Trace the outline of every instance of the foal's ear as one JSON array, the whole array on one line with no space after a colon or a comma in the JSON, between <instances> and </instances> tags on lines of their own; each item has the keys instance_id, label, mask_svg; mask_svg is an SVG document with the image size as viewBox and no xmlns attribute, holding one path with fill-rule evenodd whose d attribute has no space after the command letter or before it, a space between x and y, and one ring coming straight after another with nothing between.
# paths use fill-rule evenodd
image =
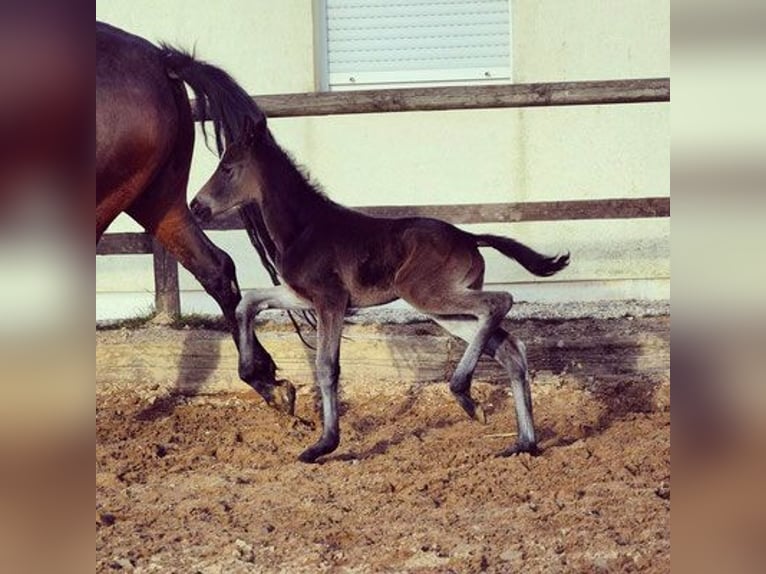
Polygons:
<instances>
[{"instance_id":1,"label":"foal's ear","mask_svg":"<svg viewBox=\"0 0 766 574\"><path fill-rule=\"evenodd\" d=\"M250 146L256 142L262 134L266 126L266 115L261 115L257 118L247 115L244 119L242 136L245 144Z\"/></svg>"}]
</instances>

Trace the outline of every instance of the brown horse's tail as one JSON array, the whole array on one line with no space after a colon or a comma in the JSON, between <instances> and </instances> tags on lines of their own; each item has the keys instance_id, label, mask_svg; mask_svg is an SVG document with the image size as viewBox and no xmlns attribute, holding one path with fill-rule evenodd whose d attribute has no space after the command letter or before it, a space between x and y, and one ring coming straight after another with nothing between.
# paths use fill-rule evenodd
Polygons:
<instances>
[{"instance_id":1,"label":"brown horse's tail","mask_svg":"<svg viewBox=\"0 0 766 574\"><path fill-rule=\"evenodd\" d=\"M238 140L242 133L247 117L257 120L266 116L242 87L224 70L195 58L193 54L162 43L161 52L169 75L182 81L190 86L195 96L195 109L196 119L202 121L203 132L207 143L207 134L204 121L212 121L216 147L219 156L223 154L226 146ZM274 244L266 228L259 210L255 205L244 205L239 210L249 237L274 285L280 285L280 280L276 269ZM312 348L305 340L292 312L287 311L298 335L305 344ZM310 325L315 326L316 322L313 312L304 312L304 317Z\"/></svg>"},{"instance_id":2,"label":"brown horse's tail","mask_svg":"<svg viewBox=\"0 0 766 574\"><path fill-rule=\"evenodd\" d=\"M224 70L195 58L191 53L163 44L161 50L165 64L170 76L181 80L190 86L195 96L195 113L198 120L203 121L203 131L207 142L207 134L204 121L212 121L217 151L220 156L226 146L237 140L242 132L246 117L257 119L263 117L263 113L243 88Z\"/></svg>"},{"instance_id":3,"label":"brown horse's tail","mask_svg":"<svg viewBox=\"0 0 766 574\"><path fill-rule=\"evenodd\" d=\"M556 273L568 265L570 256L568 252L565 254L549 257L541 254L515 240L508 237L486 234L481 235L474 235L478 246L488 246L515 260L531 273L538 276L550 276Z\"/></svg>"}]
</instances>

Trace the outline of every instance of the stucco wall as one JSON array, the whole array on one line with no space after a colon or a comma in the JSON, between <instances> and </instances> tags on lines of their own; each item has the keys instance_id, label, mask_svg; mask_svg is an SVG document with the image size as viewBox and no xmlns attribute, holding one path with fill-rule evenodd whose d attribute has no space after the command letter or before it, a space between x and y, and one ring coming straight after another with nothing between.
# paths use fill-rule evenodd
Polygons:
<instances>
[{"instance_id":1,"label":"stucco wall","mask_svg":"<svg viewBox=\"0 0 766 574\"><path fill-rule=\"evenodd\" d=\"M279 141L322 183L330 197L350 205L493 202L669 195L669 104L628 105L361 115L272 120L271 125ZM314 69L313 8L312 0L228 0L220 2L181 0L98 0L96 17L148 38L196 48L198 56L224 67L252 94L312 91L317 82ZM599 0L513 0L513 74L516 82L611 79L669 76L669 2L665 0L628 0L616 4ZM669 298L670 254L670 220L630 220L471 226L511 235L543 251L571 250L572 265L552 281L538 282L509 261L488 251L488 283L509 284L518 300L565 300L638 297ZM152 299L151 259L146 256L97 258L97 315L104 317L145 309ZM212 239L234 257L243 288L265 285L269 282L243 232L211 233ZM216 311L215 305L189 274L182 272L183 310ZM189 191L190 199L212 171L217 159L198 139ZM138 229L126 216L114 223L112 230Z\"/></svg>"}]
</instances>

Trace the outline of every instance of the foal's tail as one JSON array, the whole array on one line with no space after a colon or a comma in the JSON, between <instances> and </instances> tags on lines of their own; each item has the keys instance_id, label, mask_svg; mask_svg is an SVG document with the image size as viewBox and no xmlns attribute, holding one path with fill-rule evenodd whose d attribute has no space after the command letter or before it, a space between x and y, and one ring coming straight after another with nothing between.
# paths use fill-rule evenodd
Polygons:
<instances>
[{"instance_id":1,"label":"foal's tail","mask_svg":"<svg viewBox=\"0 0 766 574\"><path fill-rule=\"evenodd\" d=\"M550 276L556 273L568 265L570 256L568 253L551 257L545 256L513 239L507 237L487 234L474 235L478 246L488 246L515 260L531 273L538 276Z\"/></svg>"},{"instance_id":2,"label":"foal's tail","mask_svg":"<svg viewBox=\"0 0 766 574\"><path fill-rule=\"evenodd\" d=\"M223 153L225 146L236 141L242 133L246 116L256 119L263 117L263 113L243 88L224 70L195 58L193 54L162 43L161 50L166 68L171 76L181 80L190 86L195 96L195 111L197 119L201 121L206 140L207 136L204 122L208 120L212 122L216 146L219 156Z\"/></svg>"}]
</instances>

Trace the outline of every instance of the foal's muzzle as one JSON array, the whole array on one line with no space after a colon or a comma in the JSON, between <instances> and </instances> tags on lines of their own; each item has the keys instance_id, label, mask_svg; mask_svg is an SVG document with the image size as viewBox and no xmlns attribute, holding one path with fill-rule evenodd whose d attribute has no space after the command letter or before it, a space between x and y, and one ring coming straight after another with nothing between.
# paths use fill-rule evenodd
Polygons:
<instances>
[{"instance_id":1,"label":"foal's muzzle","mask_svg":"<svg viewBox=\"0 0 766 574\"><path fill-rule=\"evenodd\" d=\"M190 202L190 207L191 211L194 216L199 222L204 223L208 222L212 217L212 211L209 206L205 205L196 198L195 198Z\"/></svg>"}]
</instances>

